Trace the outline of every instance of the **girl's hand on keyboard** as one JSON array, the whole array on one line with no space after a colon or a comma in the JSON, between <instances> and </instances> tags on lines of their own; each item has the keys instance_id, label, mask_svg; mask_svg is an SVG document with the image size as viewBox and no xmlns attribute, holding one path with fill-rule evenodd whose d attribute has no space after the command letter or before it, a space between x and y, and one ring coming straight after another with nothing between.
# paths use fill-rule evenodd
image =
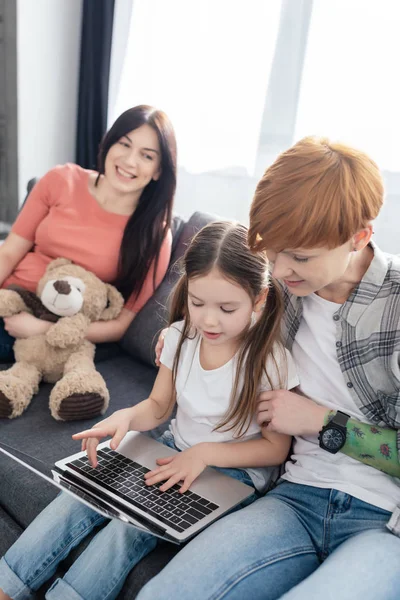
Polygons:
<instances>
[{"instance_id":1,"label":"girl's hand on keyboard","mask_svg":"<svg viewBox=\"0 0 400 600\"><path fill-rule=\"evenodd\" d=\"M131 414L131 409L122 409L114 413L106 419L99 422L90 429L72 435L73 440L82 440L82 451L86 450L90 462L93 467L97 467L97 447L101 439L105 437L112 436L110 447L115 451L130 428Z\"/></svg>"},{"instance_id":2,"label":"girl's hand on keyboard","mask_svg":"<svg viewBox=\"0 0 400 600\"><path fill-rule=\"evenodd\" d=\"M147 485L152 485L167 480L166 483L159 487L160 491L165 491L181 481L184 481L179 491L183 493L188 490L193 482L203 471L207 465L204 458L202 445L198 444L173 456L158 459L157 463L159 467L145 474L145 480Z\"/></svg>"}]
</instances>

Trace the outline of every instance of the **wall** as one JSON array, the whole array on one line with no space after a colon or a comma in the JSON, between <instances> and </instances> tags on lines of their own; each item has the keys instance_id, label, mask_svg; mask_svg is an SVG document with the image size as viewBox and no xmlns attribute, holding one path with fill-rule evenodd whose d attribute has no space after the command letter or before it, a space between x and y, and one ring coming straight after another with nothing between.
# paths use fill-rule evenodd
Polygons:
<instances>
[{"instance_id":1,"label":"wall","mask_svg":"<svg viewBox=\"0 0 400 600\"><path fill-rule=\"evenodd\" d=\"M18 135L19 203L23 201L27 181L34 176L40 176L56 164L74 160L78 88L82 0L17 0L17 53L18 85Z\"/></svg>"}]
</instances>

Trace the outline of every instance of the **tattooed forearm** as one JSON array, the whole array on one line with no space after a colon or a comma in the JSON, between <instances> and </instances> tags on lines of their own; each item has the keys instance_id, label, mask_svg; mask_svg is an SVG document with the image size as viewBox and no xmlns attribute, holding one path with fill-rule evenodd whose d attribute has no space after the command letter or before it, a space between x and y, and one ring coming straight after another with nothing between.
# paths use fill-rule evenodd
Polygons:
<instances>
[{"instance_id":1,"label":"tattooed forearm","mask_svg":"<svg viewBox=\"0 0 400 600\"><path fill-rule=\"evenodd\" d=\"M395 477L400 478L400 464L397 449L397 430L375 426L358 421L354 419L350 419L347 423L347 435L346 442L341 452L354 459L364 463ZM327 415L326 422L336 413L332 411Z\"/></svg>"}]
</instances>

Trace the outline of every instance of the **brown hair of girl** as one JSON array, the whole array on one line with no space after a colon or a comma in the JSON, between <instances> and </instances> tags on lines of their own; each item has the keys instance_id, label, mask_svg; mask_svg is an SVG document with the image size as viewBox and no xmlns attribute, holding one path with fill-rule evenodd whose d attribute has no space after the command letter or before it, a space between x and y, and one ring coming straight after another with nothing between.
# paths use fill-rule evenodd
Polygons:
<instances>
[{"instance_id":1,"label":"brown hair of girl","mask_svg":"<svg viewBox=\"0 0 400 600\"><path fill-rule=\"evenodd\" d=\"M175 386L180 356L183 343L190 338L192 328L188 306L188 283L190 279L207 275L212 269L217 268L223 277L243 287L254 302L268 288L266 300L260 316L255 324L243 331L241 343L236 359L236 373L229 410L215 429L235 430L235 436L240 437L246 433L256 412L256 403L262 379L265 374L272 389L272 382L265 368L267 358L271 357L275 368L278 372L277 351L285 356L283 347L280 341L280 323L283 311L283 302L280 290L275 281L269 278L268 261L264 253L250 251L247 240L248 230L244 225L228 222L215 222L209 224L199 231L193 239L183 258L183 272L173 292L170 314L170 325L178 320L185 319L173 365L173 381Z\"/></svg>"}]
</instances>

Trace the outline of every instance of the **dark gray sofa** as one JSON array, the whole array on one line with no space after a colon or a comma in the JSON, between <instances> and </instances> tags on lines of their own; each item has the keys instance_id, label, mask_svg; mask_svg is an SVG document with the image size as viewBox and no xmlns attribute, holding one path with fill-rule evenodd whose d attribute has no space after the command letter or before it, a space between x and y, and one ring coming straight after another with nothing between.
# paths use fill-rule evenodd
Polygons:
<instances>
[{"instance_id":1,"label":"dark gray sofa","mask_svg":"<svg viewBox=\"0 0 400 600\"><path fill-rule=\"evenodd\" d=\"M97 367L107 382L111 397L108 414L116 410L137 403L148 396L157 372L154 363L154 348L159 332L165 324L167 299L178 276L176 262L182 255L191 237L203 226L217 218L207 214L195 213L187 223L175 216L173 227L173 252L168 273L153 297L136 317L120 344L109 344L99 345L96 354ZM48 408L49 384L42 384L39 393L23 416L13 420L0 419L0 442L16 447L28 455L44 462L50 467L59 459L79 450L79 444L71 439L72 433L92 426L98 419L68 423L56 422L51 416ZM0 557L4 554L24 529L47 504L56 496L57 490L26 469L0 453ZM130 574L119 596L120 600L134 599L141 587L167 563L177 550L177 546L161 541L156 550L138 564ZM83 549L81 544L61 566L55 577L62 575L76 555ZM44 591L50 586L49 582L38 594L37 598L44 598ZM157 437L166 425L150 433ZM0 367L7 368L7 364Z\"/></svg>"}]
</instances>

